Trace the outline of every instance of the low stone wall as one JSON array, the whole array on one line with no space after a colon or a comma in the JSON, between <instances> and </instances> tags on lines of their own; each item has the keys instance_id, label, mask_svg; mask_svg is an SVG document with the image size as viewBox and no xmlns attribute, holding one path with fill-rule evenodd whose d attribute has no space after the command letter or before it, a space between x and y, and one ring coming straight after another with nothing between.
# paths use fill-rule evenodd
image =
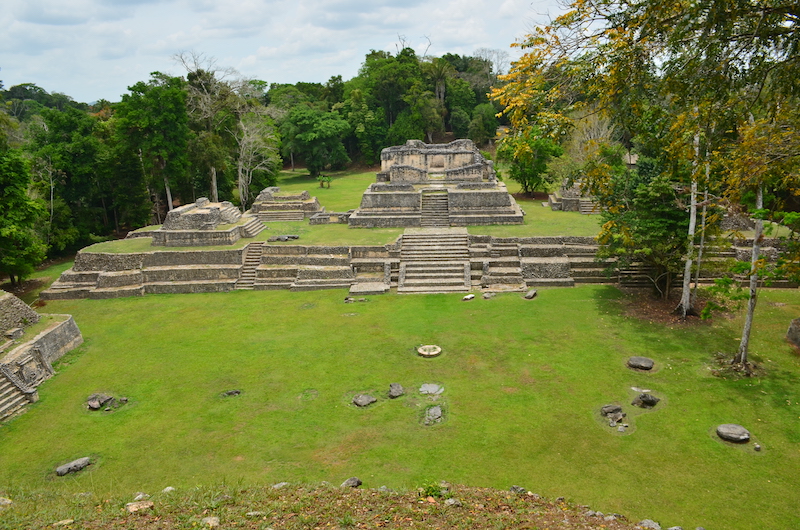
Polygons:
<instances>
[{"instance_id":1,"label":"low stone wall","mask_svg":"<svg viewBox=\"0 0 800 530\"><path fill-rule=\"evenodd\" d=\"M153 231L152 240L152 246L158 246L176 247L199 246L233 245L241 238L241 231L239 226L235 226L225 230L162 230Z\"/></svg>"},{"instance_id":2,"label":"low stone wall","mask_svg":"<svg viewBox=\"0 0 800 530\"><path fill-rule=\"evenodd\" d=\"M21 327L35 323L39 321L40 316L24 302L12 294L0 290L0 341L2 341L2 334L11 329Z\"/></svg>"},{"instance_id":3,"label":"low stone wall","mask_svg":"<svg viewBox=\"0 0 800 530\"><path fill-rule=\"evenodd\" d=\"M79 251L76 257L72 270L76 272L85 271L121 271L126 270L141 269L144 260L148 253L129 253L125 254L109 253L99 253Z\"/></svg>"},{"instance_id":4,"label":"low stone wall","mask_svg":"<svg viewBox=\"0 0 800 530\"><path fill-rule=\"evenodd\" d=\"M67 352L79 346L83 343L83 337L76 323L71 315L63 315L67 319L42 332L33 339L33 346L38 348L45 358L51 363L59 359Z\"/></svg>"},{"instance_id":5,"label":"low stone wall","mask_svg":"<svg viewBox=\"0 0 800 530\"><path fill-rule=\"evenodd\" d=\"M244 248L239 249L206 251L155 251L144 255L142 267L172 266L189 265L214 265L237 264L241 265L243 261Z\"/></svg>"}]
</instances>

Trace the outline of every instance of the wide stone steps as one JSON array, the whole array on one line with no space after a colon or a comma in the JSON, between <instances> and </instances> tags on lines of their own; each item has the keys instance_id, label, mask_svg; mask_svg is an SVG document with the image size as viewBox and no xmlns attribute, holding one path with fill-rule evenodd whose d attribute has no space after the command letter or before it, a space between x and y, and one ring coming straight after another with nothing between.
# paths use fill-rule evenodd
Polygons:
<instances>
[{"instance_id":1,"label":"wide stone steps","mask_svg":"<svg viewBox=\"0 0 800 530\"><path fill-rule=\"evenodd\" d=\"M28 397L9 381L0 374L0 420L13 414L29 403Z\"/></svg>"},{"instance_id":2,"label":"wide stone steps","mask_svg":"<svg viewBox=\"0 0 800 530\"><path fill-rule=\"evenodd\" d=\"M141 296L145 294L145 286L141 284L139 285L131 285L112 287L97 288L90 290L87 294L87 298L96 300L103 299L109 299L134 296Z\"/></svg>"},{"instance_id":3,"label":"wide stone steps","mask_svg":"<svg viewBox=\"0 0 800 530\"><path fill-rule=\"evenodd\" d=\"M261 263L261 258L263 250L264 242L254 242L249 245L245 254L244 262L240 274L239 278L234 287L240 290L252 290L256 277L256 270ZM260 221L258 221L262 228L264 228Z\"/></svg>"},{"instance_id":4,"label":"wide stone steps","mask_svg":"<svg viewBox=\"0 0 800 530\"><path fill-rule=\"evenodd\" d=\"M595 202L590 199L584 198L579 199L579 210L581 214L587 215L596 214L600 214L601 210L599 206Z\"/></svg>"},{"instance_id":5,"label":"wide stone steps","mask_svg":"<svg viewBox=\"0 0 800 530\"><path fill-rule=\"evenodd\" d=\"M256 236L266 228L262 221L255 217L251 217L245 224L242 228L243 237L251 238Z\"/></svg>"},{"instance_id":6,"label":"wide stone steps","mask_svg":"<svg viewBox=\"0 0 800 530\"><path fill-rule=\"evenodd\" d=\"M423 227L433 228L438 227L448 227L450 223L449 216L449 200L446 192L423 192L421 195L421 212L420 225Z\"/></svg>"},{"instance_id":7,"label":"wide stone steps","mask_svg":"<svg viewBox=\"0 0 800 530\"><path fill-rule=\"evenodd\" d=\"M305 214L303 210L277 210L275 211L263 211L256 214L258 218L261 222L270 222L293 221L301 221L305 219Z\"/></svg>"}]
</instances>

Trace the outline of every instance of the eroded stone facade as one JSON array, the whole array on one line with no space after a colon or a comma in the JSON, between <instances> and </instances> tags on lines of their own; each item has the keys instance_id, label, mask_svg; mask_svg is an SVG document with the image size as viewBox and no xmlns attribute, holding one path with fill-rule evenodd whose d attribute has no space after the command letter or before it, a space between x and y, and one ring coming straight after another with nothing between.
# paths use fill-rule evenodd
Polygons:
<instances>
[{"instance_id":1,"label":"eroded stone facade","mask_svg":"<svg viewBox=\"0 0 800 530\"><path fill-rule=\"evenodd\" d=\"M502 182L498 182L492 163L481 154L471 140L457 140L448 144L427 144L418 140L409 140L405 145L386 148L381 152L381 170L376 176L376 181L363 194L360 207L349 216L348 222L351 227L430 227L505 224L522 224L523 213Z\"/></svg>"}]
</instances>

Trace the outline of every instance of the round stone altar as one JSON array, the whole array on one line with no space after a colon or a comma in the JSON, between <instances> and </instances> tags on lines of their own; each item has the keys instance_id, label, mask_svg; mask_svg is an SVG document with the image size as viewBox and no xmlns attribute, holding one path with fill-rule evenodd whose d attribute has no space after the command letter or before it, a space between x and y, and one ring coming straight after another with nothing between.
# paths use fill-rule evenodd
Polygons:
<instances>
[{"instance_id":1,"label":"round stone altar","mask_svg":"<svg viewBox=\"0 0 800 530\"><path fill-rule=\"evenodd\" d=\"M442 350L440 346L434 345L424 345L417 348L418 354L423 357L430 358L440 355Z\"/></svg>"}]
</instances>

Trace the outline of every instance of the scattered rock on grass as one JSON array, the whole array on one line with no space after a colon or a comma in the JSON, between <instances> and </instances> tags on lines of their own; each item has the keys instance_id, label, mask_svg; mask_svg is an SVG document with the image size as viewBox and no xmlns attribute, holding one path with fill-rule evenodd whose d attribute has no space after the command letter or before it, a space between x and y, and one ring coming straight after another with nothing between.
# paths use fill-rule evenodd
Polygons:
<instances>
[{"instance_id":1,"label":"scattered rock on grass","mask_svg":"<svg viewBox=\"0 0 800 530\"><path fill-rule=\"evenodd\" d=\"M750 437L749 431L742 426L737 424L722 424L717 427L716 432L719 437L724 440L736 443L745 443L749 441Z\"/></svg>"},{"instance_id":2,"label":"scattered rock on grass","mask_svg":"<svg viewBox=\"0 0 800 530\"><path fill-rule=\"evenodd\" d=\"M457 498L450 498L445 500L444 504L448 506L458 507L462 507L462 502Z\"/></svg>"},{"instance_id":3,"label":"scattered rock on grass","mask_svg":"<svg viewBox=\"0 0 800 530\"><path fill-rule=\"evenodd\" d=\"M137 492L137 493L134 498L134 501L139 501L147 499L151 496L150 495L146 493L142 492Z\"/></svg>"},{"instance_id":4,"label":"scattered rock on grass","mask_svg":"<svg viewBox=\"0 0 800 530\"><path fill-rule=\"evenodd\" d=\"M224 397L228 397L237 396L241 394L241 390L237 389L234 389L223 392L222 396Z\"/></svg>"},{"instance_id":5,"label":"scattered rock on grass","mask_svg":"<svg viewBox=\"0 0 800 530\"><path fill-rule=\"evenodd\" d=\"M524 299L530 300L533 299L537 297L538 293L536 289L531 289L525 294Z\"/></svg>"},{"instance_id":6,"label":"scattered rock on grass","mask_svg":"<svg viewBox=\"0 0 800 530\"><path fill-rule=\"evenodd\" d=\"M135 513L141 511L153 509L154 505L153 501L147 500L141 500L143 501L132 502L126 504L126 510L130 513Z\"/></svg>"},{"instance_id":7,"label":"scattered rock on grass","mask_svg":"<svg viewBox=\"0 0 800 530\"><path fill-rule=\"evenodd\" d=\"M352 401L356 406L361 407L366 407L377 401L377 399L370 395L366 394L359 394L354 397Z\"/></svg>"},{"instance_id":8,"label":"scattered rock on grass","mask_svg":"<svg viewBox=\"0 0 800 530\"><path fill-rule=\"evenodd\" d=\"M53 527L65 526L70 525L74 523L74 519L64 519L52 524Z\"/></svg>"},{"instance_id":9,"label":"scattered rock on grass","mask_svg":"<svg viewBox=\"0 0 800 530\"><path fill-rule=\"evenodd\" d=\"M465 295L462 299L462 301L467 301L472 300L476 297L475 296L474 294L467 294L469 295Z\"/></svg>"},{"instance_id":10,"label":"scattered rock on grass","mask_svg":"<svg viewBox=\"0 0 800 530\"><path fill-rule=\"evenodd\" d=\"M441 406L437 405L426 409L424 421L425 425L430 425L441 422L443 414Z\"/></svg>"},{"instance_id":11,"label":"scattered rock on grass","mask_svg":"<svg viewBox=\"0 0 800 530\"><path fill-rule=\"evenodd\" d=\"M800 318L792 320L788 329L786 337L787 341L795 348L800 349Z\"/></svg>"},{"instance_id":12,"label":"scattered rock on grass","mask_svg":"<svg viewBox=\"0 0 800 530\"><path fill-rule=\"evenodd\" d=\"M219 526L220 525L220 521L219 517L213 516L208 516L210 517L205 517L201 520L201 524L205 526L207 526L211 528L215 528Z\"/></svg>"},{"instance_id":13,"label":"scattered rock on grass","mask_svg":"<svg viewBox=\"0 0 800 530\"><path fill-rule=\"evenodd\" d=\"M527 489L521 486L516 485L512 485L509 490L513 493L519 494L523 494L527 493Z\"/></svg>"},{"instance_id":14,"label":"scattered rock on grass","mask_svg":"<svg viewBox=\"0 0 800 530\"><path fill-rule=\"evenodd\" d=\"M430 383L422 384L419 391L421 394L432 395L438 395L444 392L444 388L439 385Z\"/></svg>"},{"instance_id":15,"label":"scattered rock on grass","mask_svg":"<svg viewBox=\"0 0 800 530\"><path fill-rule=\"evenodd\" d=\"M103 393L94 393L87 398L87 407L91 410L98 410L107 406L111 404L113 400L113 396Z\"/></svg>"},{"instance_id":16,"label":"scattered rock on grass","mask_svg":"<svg viewBox=\"0 0 800 530\"><path fill-rule=\"evenodd\" d=\"M168 486L162 490L162 493L170 493L176 490L174 489L176 488L169 486Z\"/></svg>"},{"instance_id":17,"label":"scattered rock on grass","mask_svg":"<svg viewBox=\"0 0 800 530\"><path fill-rule=\"evenodd\" d=\"M645 529L656 530L661 530L661 525L656 522L652 520L648 519L646 519L639 522L638 525L639 526Z\"/></svg>"},{"instance_id":18,"label":"scattered rock on grass","mask_svg":"<svg viewBox=\"0 0 800 530\"><path fill-rule=\"evenodd\" d=\"M398 383L391 383L390 386L388 396L389 398L393 399L397 398L405 394L403 387Z\"/></svg>"},{"instance_id":19,"label":"scattered rock on grass","mask_svg":"<svg viewBox=\"0 0 800 530\"><path fill-rule=\"evenodd\" d=\"M631 356L627 362L627 366L633 369L647 371L651 370L654 366L654 361L650 358L639 356Z\"/></svg>"},{"instance_id":20,"label":"scattered rock on grass","mask_svg":"<svg viewBox=\"0 0 800 530\"><path fill-rule=\"evenodd\" d=\"M13 504L13 500L4 497L0 497L0 509L4 508Z\"/></svg>"},{"instance_id":21,"label":"scattered rock on grass","mask_svg":"<svg viewBox=\"0 0 800 530\"><path fill-rule=\"evenodd\" d=\"M631 404L643 408L653 408L661 400L649 393L641 393L633 400Z\"/></svg>"},{"instance_id":22,"label":"scattered rock on grass","mask_svg":"<svg viewBox=\"0 0 800 530\"><path fill-rule=\"evenodd\" d=\"M358 478L356 477L353 477L349 478L341 484L341 487L344 488L348 487L351 488L357 488L362 485L362 481Z\"/></svg>"},{"instance_id":23,"label":"scattered rock on grass","mask_svg":"<svg viewBox=\"0 0 800 530\"><path fill-rule=\"evenodd\" d=\"M484 300L488 300L493 298L495 297L495 293L489 292L485 292L487 293L483 293L482 297Z\"/></svg>"},{"instance_id":24,"label":"scattered rock on grass","mask_svg":"<svg viewBox=\"0 0 800 530\"><path fill-rule=\"evenodd\" d=\"M290 485L290 483L288 482L280 482L275 484L271 487L274 489L281 489L285 487Z\"/></svg>"},{"instance_id":25,"label":"scattered rock on grass","mask_svg":"<svg viewBox=\"0 0 800 530\"><path fill-rule=\"evenodd\" d=\"M90 465L91 461L89 457L83 457L73 461L58 467L57 466L56 473L59 476L63 476L69 473L74 473L79 471Z\"/></svg>"}]
</instances>

